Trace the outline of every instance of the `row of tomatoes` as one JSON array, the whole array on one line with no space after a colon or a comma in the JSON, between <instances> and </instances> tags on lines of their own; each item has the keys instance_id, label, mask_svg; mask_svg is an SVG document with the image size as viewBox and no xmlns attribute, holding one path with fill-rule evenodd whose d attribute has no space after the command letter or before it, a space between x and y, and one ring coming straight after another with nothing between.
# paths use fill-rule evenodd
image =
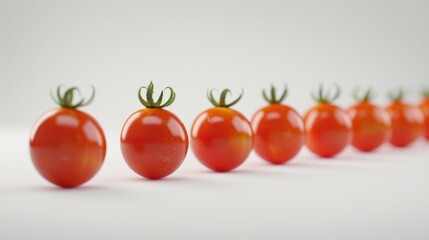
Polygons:
<instances>
[{"instance_id":1,"label":"row of tomatoes","mask_svg":"<svg viewBox=\"0 0 429 240\"><path fill-rule=\"evenodd\" d=\"M361 96L355 94L359 102L345 111L332 103L340 94L339 87L332 96L321 87L317 94L312 95L318 104L308 110L303 119L292 107L280 103L287 97L287 88L279 95L273 86L268 93L263 90L263 96L269 105L257 111L250 122L241 113L230 108L241 99L243 93L236 99L229 103L225 100L230 92L227 88L221 92L218 100L213 96L214 90L208 92L208 98L214 107L204 111L196 117L190 133L192 149L197 159L205 166L215 171L222 172L230 171L239 166L245 161L253 149L262 158L274 164L282 164L295 157L305 143L312 152L322 157L329 158L339 153L350 143L359 150L371 151L388 141L395 146L405 147L424 134L429 141L429 94L419 107L402 102L403 91L390 95L392 103L385 109L371 103L372 94L370 90ZM76 187L91 179L98 171L103 163L106 151L106 141L101 127L91 116L76 109L90 103L94 97L94 93L88 101L82 100L76 103L73 99L78 88L70 88L63 92L59 86L54 100L62 107L46 112L37 122L30 137L30 151L33 162L39 173L47 180L61 187ZM133 171L142 176L151 179L159 179L169 175L179 168L185 158L188 148L188 135L184 125L176 115L163 108L172 104L175 98L175 93L171 87L166 87L170 94L168 100L163 102L164 90L155 102L153 95L154 87L152 83L139 89L139 100L146 107L134 113L126 120L121 133L121 151L126 162ZM146 90L146 94L142 97L142 90Z\"/></svg>"}]
</instances>

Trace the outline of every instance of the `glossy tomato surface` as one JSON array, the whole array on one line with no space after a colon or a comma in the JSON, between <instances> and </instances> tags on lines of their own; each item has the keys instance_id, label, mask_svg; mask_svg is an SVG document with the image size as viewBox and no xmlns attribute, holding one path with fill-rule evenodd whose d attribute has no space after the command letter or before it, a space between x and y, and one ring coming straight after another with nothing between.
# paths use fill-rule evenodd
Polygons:
<instances>
[{"instance_id":1,"label":"glossy tomato surface","mask_svg":"<svg viewBox=\"0 0 429 240\"><path fill-rule=\"evenodd\" d=\"M86 182L94 176L101 167L104 161L106 150L106 142L104 134L99 124L89 115L83 112L70 108L61 108L49 111L38 120L33 129L30 138L30 152L33 163L40 174L46 179L52 183L62 187L69 188L76 187Z\"/></svg>"},{"instance_id":2,"label":"glossy tomato surface","mask_svg":"<svg viewBox=\"0 0 429 240\"><path fill-rule=\"evenodd\" d=\"M183 162L187 153L188 147L188 136L184 125L176 115L166 110L159 108L146 108L133 113L126 121L123 127L121 135L121 148L123 157L130 168L139 175L151 179L158 179L163 178L171 174L179 168Z\"/></svg>"},{"instance_id":3,"label":"glossy tomato surface","mask_svg":"<svg viewBox=\"0 0 429 240\"><path fill-rule=\"evenodd\" d=\"M201 113L194 122L191 131L191 146L196 157L202 164L215 171L222 172L230 171L243 163L249 155L253 146L253 133L249 121L240 113L231 109L223 107L216 107L207 110Z\"/></svg>"},{"instance_id":4,"label":"glossy tomato surface","mask_svg":"<svg viewBox=\"0 0 429 240\"><path fill-rule=\"evenodd\" d=\"M290 160L297 155L304 143L304 124L302 119L296 111L290 107L282 104L275 103L267 106L257 111L251 121L254 134L254 147L255 151L260 157L273 164L281 164Z\"/></svg>"},{"instance_id":5,"label":"glossy tomato surface","mask_svg":"<svg viewBox=\"0 0 429 240\"><path fill-rule=\"evenodd\" d=\"M429 140L429 97L424 100L423 101L419 106L423 114L424 118L424 135L426 140Z\"/></svg>"},{"instance_id":6,"label":"glossy tomato surface","mask_svg":"<svg viewBox=\"0 0 429 240\"><path fill-rule=\"evenodd\" d=\"M366 101L358 103L350 108L348 111L352 120L353 136L352 145L358 149L362 151L371 151L377 148L390 139L391 133L391 128L390 130L391 123L389 114L386 110Z\"/></svg>"},{"instance_id":7,"label":"glossy tomato surface","mask_svg":"<svg viewBox=\"0 0 429 240\"><path fill-rule=\"evenodd\" d=\"M348 114L340 108L330 103L320 103L309 110L304 117L304 121L306 134L306 143L308 148L313 152L322 157L332 157L344 150L347 145L352 141L352 127L351 120Z\"/></svg>"},{"instance_id":8,"label":"glossy tomato surface","mask_svg":"<svg viewBox=\"0 0 429 240\"><path fill-rule=\"evenodd\" d=\"M423 134L424 122L424 118L423 114L419 108L415 106L399 101L396 101L387 107L387 110L390 116L392 124L392 136L390 142L393 145L399 147L403 147L407 146L416 140L416 139Z\"/></svg>"}]
</instances>

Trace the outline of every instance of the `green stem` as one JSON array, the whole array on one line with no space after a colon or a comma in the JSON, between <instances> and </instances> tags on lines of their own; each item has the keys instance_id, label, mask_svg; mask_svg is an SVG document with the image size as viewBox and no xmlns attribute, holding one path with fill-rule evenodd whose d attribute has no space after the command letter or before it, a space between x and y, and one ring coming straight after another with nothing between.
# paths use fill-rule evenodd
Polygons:
<instances>
[{"instance_id":1,"label":"green stem","mask_svg":"<svg viewBox=\"0 0 429 240\"><path fill-rule=\"evenodd\" d=\"M265 91L265 89L262 90L262 95L265 100L269 103L272 104L276 104L280 103L286 98L288 93L288 89L286 85L285 86L283 91L280 97L278 98L277 99L276 93L276 89L273 84L272 86L271 84L270 93L271 97L268 97Z\"/></svg>"},{"instance_id":2,"label":"green stem","mask_svg":"<svg viewBox=\"0 0 429 240\"><path fill-rule=\"evenodd\" d=\"M174 102L176 95L174 91L171 87L167 87L162 91L161 92L156 102L155 102L153 97L154 93L154 85L151 81L147 87L145 86L139 88L138 93L138 98L141 103L147 108L162 108L166 107L170 105ZM165 90L169 90L170 94L170 95L168 99L165 103L162 103ZM142 95L142 90L145 89L146 91L146 100Z\"/></svg>"},{"instance_id":3,"label":"green stem","mask_svg":"<svg viewBox=\"0 0 429 240\"><path fill-rule=\"evenodd\" d=\"M228 108L234 105L240 101L244 93L244 92L243 88L242 91L238 98L229 103L226 102L226 98L228 94L231 94L231 92L229 89L225 89L221 92L220 96L219 101L216 101L215 96L214 98L213 92L217 90L213 89L209 89L211 90L208 90L207 96L210 102L216 107L223 107Z\"/></svg>"},{"instance_id":4,"label":"green stem","mask_svg":"<svg viewBox=\"0 0 429 240\"><path fill-rule=\"evenodd\" d=\"M374 97L374 94L371 88L369 88L365 91L363 95L361 95L359 94L359 90L357 87L353 92L353 96L356 101L361 102L367 102L371 101Z\"/></svg>"},{"instance_id":5,"label":"green stem","mask_svg":"<svg viewBox=\"0 0 429 240\"><path fill-rule=\"evenodd\" d=\"M63 86L61 85L57 87L56 93L56 97L54 97L51 92L51 97L54 101L56 103L62 107L69 108L77 108L89 105L94 99L95 95L95 89L91 84L92 92L91 96L86 102L84 97L79 101L76 103L72 103L74 102L75 92L76 92L80 95L81 95L80 91L77 87L73 87L67 88L66 89L64 93L62 93L62 90Z\"/></svg>"},{"instance_id":6,"label":"green stem","mask_svg":"<svg viewBox=\"0 0 429 240\"><path fill-rule=\"evenodd\" d=\"M322 103L329 103L334 101L339 97L341 92L340 88L337 84L333 85L335 90L335 92L332 96L331 93L329 90L325 91L322 83L319 87L317 96L313 91L311 94L312 99L317 102Z\"/></svg>"}]
</instances>

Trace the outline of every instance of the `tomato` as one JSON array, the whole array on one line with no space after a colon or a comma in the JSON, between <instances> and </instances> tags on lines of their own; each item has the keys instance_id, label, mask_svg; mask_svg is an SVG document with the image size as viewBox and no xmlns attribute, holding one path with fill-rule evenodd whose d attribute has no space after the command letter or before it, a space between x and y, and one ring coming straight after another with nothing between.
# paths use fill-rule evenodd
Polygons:
<instances>
[{"instance_id":1,"label":"tomato","mask_svg":"<svg viewBox=\"0 0 429 240\"><path fill-rule=\"evenodd\" d=\"M424 100L421 102L419 106L424 116L424 138L425 136L426 140L429 140L429 92L425 92L424 96L425 96Z\"/></svg>"},{"instance_id":2,"label":"tomato","mask_svg":"<svg viewBox=\"0 0 429 240\"><path fill-rule=\"evenodd\" d=\"M264 99L269 103L269 105L257 111L253 117L251 122L254 133L254 147L255 151L260 157L273 164L282 164L290 160L298 154L304 142L304 124L302 119L298 113L292 108L280 103L286 98L287 92L286 88L280 98L276 98L275 88L271 86L271 97L269 98L263 90Z\"/></svg>"},{"instance_id":3,"label":"tomato","mask_svg":"<svg viewBox=\"0 0 429 240\"><path fill-rule=\"evenodd\" d=\"M191 147L196 157L202 164L211 169L218 172L227 172L241 165L248 158L253 146L253 133L249 121L239 112L228 108L236 103L241 99L242 95L230 104L225 103L226 96L230 91L226 89L222 91L219 103L215 100L211 90L209 95L209 99L215 107L204 111L198 115L193 124L191 130Z\"/></svg>"},{"instance_id":4,"label":"tomato","mask_svg":"<svg viewBox=\"0 0 429 240\"><path fill-rule=\"evenodd\" d=\"M345 149L345 147L352 141L352 126L350 116L343 110L337 106L330 103L339 96L340 92L338 86L336 94L331 98L328 93L323 93L323 87L321 86L319 90L319 97L311 95L318 103L317 105L308 110L304 117L307 148L319 156L328 158L336 155Z\"/></svg>"},{"instance_id":5,"label":"tomato","mask_svg":"<svg viewBox=\"0 0 429 240\"><path fill-rule=\"evenodd\" d=\"M73 92L77 91L77 88L69 88L62 97L60 94L60 86L58 89L58 102L62 108L50 110L38 119L31 133L30 140L30 152L33 164L41 175L48 181L61 187L68 188L76 187L86 182L96 174L103 164L106 152L106 140L102 129L95 119L83 112L75 108L89 104L93 98L94 94L89 101L76 104L72 104L73 98Z\"/></svg>"},{"instance_id":6,"label":"tomato","mask_svg":"<svg viewBox=\"0 0 429 240\"><path fill-rule=\"evenodd\" d=\"M162 104L162 92L157 102L153 102L153 83L151 82L148 87L139 88L139 98L141 102L146 108L137 111L130 116L126 121L122 129L121 136L121 148L122 154L127 164L134 172L143 177L150 179L161 179L173 173L180 167L184 160L188 149L188 137L185 127L179 118L174 114L169 111L162 109L172 104L175 98L175 94L172 88L168 87L171 94L166 103ZM147 98L145 101L141 96L141 89L147 88Z\"/></svg>"},{"instance_id":7,"label":"tomato","mask_svg":"<svg viewBox=\"0 0 429 240\"><path fill-rule=\"evenodd\" d=\"M392 136L390 142L393 145L399 147L403 147L407 146L416 140L416 139L423 134L424 122L424 118L423 114L419 108L410 104L406 103L402 101L403 96L403 92L401 89L396 95L391 93L390 96L392 103L386 108L391 118L392 124Z\"/></svg>"},{"instance_id":8,"label":"tomato","mask_svg":"<svg viewBox=\"0 0 429 240\"><path fill-rule=\"evenodd\" d=\"M368 90L364 97L354 96L359 102L348 109L350 115L352 120L353 132L353 136L352 145L356 148L362 151L372 151L380 146L389 140L391 134L390 127L391 124L390 117L386 110L375 105L370 102L371 98L371 90Z\"/></svg>"}]
</instances>

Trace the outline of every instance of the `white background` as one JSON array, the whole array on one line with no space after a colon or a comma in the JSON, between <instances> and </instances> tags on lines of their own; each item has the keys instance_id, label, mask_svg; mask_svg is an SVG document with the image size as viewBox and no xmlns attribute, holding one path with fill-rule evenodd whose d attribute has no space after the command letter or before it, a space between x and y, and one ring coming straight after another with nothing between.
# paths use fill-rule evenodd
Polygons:
<instances>
[{"instance_id":1,"label":"white background","mask_svg":"<svg viewBox=\"0 0 429 240\"><path fill-rule=\"evenodd\" d=\"M141 107L136 96L137 89L153 79L156 91L170 85L177 91L177 100L169 109L177 114L189 129L196 115L210 106L205 95L208 88L229 88L237 93L244 87L245 97L234 107L249 117L264 104L259 91L271 83L281 86L287 82L290 92L287 102L303 114L313 103L308 94L321 84L339 83L344 93L337 102L342 108L352 104L351 90L356 87L372 87L379 93L376 103L387 105L386 91L400 87L406 88L408 102L418 102L420 88L428 86L429 40L429 1L423 1L100 1L0 1L0 100L2 104L0 123L0 239L118 238L159 239L321 239L429 239L429 211L428 142L420 141L406 149L396 149L387 145L373 154L362 154L350 148L333 160L320 160L305 149L289 165L272 167L253 155L236 171L225 174L212 173L199 164L190 150L184 165L175 173L163 181L149 181L139 178L125 165L119 150L119 132L126 117ZM94 179L79 189L63 190L52 186L39 176L33 167L28 152L28 138L32 125L42 113L55 106L48 93L59 84L80 86L87 94L91 83L97 88L96 101L84 110L94 116L104 128L108 141L108 152L104 166Z\"/></svg>"}]
</instances>

